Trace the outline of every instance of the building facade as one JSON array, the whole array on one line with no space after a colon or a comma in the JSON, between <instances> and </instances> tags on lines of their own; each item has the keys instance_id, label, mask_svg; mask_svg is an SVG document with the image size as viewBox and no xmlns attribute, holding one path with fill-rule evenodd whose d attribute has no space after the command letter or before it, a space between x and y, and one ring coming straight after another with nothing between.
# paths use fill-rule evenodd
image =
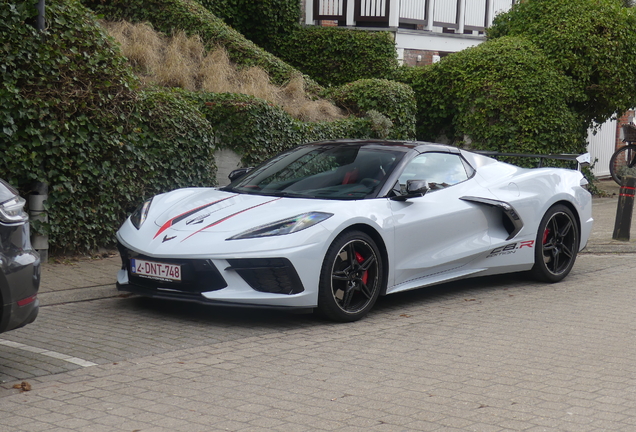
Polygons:
<instances>
[{"instance_id":1,"label":"building facade","mask_svg":"<svg viewBox=\"0 0 636 432\"><path fill-rule=\"evenodd\" d=\"M494 17L499 13L510 9L515 0L304 0L305 25L332 25L371 30L391 31L394 35L398 57L405 64L414 66L432 63L449 53L459 51L485 41L485 29L491 25Z\"/></svg>"}]
</instances>

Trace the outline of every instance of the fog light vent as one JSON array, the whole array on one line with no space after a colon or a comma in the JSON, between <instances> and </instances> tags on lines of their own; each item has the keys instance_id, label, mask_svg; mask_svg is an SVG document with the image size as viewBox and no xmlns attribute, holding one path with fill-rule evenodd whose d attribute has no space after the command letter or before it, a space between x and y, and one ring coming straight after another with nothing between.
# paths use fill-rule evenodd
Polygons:
<instances>
[{"instance_id":1,"label":"fog light vent","mask_svg":"<svg viewBox=\"0 0 636 432\"><path fill-rule=\"evenodd\" d=\"M225 270L235 270L255 291L281 294L297 294L304 291L302 283L295 269L289 260L285 258L257 258L253 259L232 259L227 261L232 266Z\"/></svg>"}]
</instances>

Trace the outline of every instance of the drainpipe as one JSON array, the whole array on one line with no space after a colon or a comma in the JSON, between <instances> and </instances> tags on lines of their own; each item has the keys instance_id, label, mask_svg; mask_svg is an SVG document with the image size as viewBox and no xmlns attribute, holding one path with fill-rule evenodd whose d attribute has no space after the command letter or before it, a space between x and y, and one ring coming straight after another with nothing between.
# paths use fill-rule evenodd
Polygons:
<instances>
[{"instance_id":1,"label":"drainpipe","mask_svg":"<svg viewBox=\"0 0 636 432\"><path fill-rule=\"evenodd\" d=\"M427 0L426 5L426 25L425 30L429 31L433 31L434 13L435 0Z\"/></svg>"},{"instance_id":2,"label":"drainpipe","mask_svg":"<svg viewBox=\"0 0 636 432\"><path fill-rule=\"evenodd\" d=\"M458 5L457 21L458 27L458 31L459 35L464 33L465 21L465 16L466 0L459 0Z\"/></svg>"},{"instance_id":3,"label":"drainpipe","mask_svg":"<svg viewBox=\"0 0 636 432\"><path fill-rule=\"evenodd\" d=\"M31 193L28 198L29 212L29 216L32 221L39 221L43 223L48 222L48 217L45 208L45 202L48 198L48 184L41 182L36 182ZM31 234L31 242L32 246L40 255L41 263L48 263L48 251L49 247L48 240L48 235L37 234L33 232Z\"/></svg>"},{"instance_id":4,"label":"drainpipe","mask_svg":"<svg viewBox=\"0 0 636 432\"><path fill-rule=\"evenodd\" d=\"M45 210L44 204L48 197L48 184L43 182L36 182L31 193L28 198L29 216L32 221L40 221L44 223L48 222L48 217ZM31 232L31 243L33 248L39 253L41 262L48 263L48 251L49 247L48 240L48 235L42 235ZM45 29L45 0L38 0L37 7L38 15L36 19L36 29L42 33Z\"/></svg>"},{"instance_id":5,"label":"drainpipe","mask_svg":"<svg viewBox=\"0 0 636 432\"><path fill-rule=\"evenodd\" d=\"M45 0L38 0L37 8L38 12L38 15L36 21L36 28L41 31L45 31Z\"/></svg>"}]
</instances>

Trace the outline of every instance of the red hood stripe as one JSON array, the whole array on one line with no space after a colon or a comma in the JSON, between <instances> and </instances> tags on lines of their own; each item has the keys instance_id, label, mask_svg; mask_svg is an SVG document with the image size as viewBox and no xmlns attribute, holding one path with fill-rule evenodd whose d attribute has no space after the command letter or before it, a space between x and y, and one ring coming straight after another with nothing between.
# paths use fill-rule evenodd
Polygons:
<instances>
[{"instance_id":1,"label":"red hood stripe","mask_svg":"<svg viewBox=\"0 0 636 432\"><path fill-rule=\"evenodd\" d=\"M239 194L236 194L229 197L225 198L206 204L190 210L179 215L169 220L161 226L153 238L154 239L167 229L185 218L203 209L226 200L234 197Z\"/></svg>"},{"instance_id":2,"label":"red hood stripe","mask_svg":"<svg viewBox=\"0 0 636 432\"><path fill-rule=\"evenodd\" d=\"M217 225L235 216L250 210L261 206L281 199L280 197L275 199L271 200L245 209L218 220L206 226L184 238L181 242L186 240L196 234L209 228Z\"/></svg>"}]
</instances>

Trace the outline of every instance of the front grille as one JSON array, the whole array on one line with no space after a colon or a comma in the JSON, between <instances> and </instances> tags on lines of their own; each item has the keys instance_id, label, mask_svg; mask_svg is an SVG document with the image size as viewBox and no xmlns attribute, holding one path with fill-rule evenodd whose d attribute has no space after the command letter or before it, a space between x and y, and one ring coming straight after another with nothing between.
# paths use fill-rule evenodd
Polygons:
<instances>
[{"instance_id":1,"label":"front grille","mask_svg":"<svg viewBox=\"0 0 636 432\"><path fill-rule=\"evenodd\" d=\"M119 249L122 261L122 268L127 270L130 283L137 286L150 289L165 289L196 294L204 292L215 291L227 287L227 283L221 275L216 267L210 260L202 259L183 259L157 258L137 253L126 248L122 244L117 244ZM176 265L180 265L181 269L181 281L168 281L153 279L140 276L131 273L130 264L130 258L133 258Z\"/></svg>"},{"instance_id":2,"label":"front grille","mask_svg":"<svg viewBox=\"0 0 636 432\"><path fill-rule=\"evenodd\" d=\"M253 259L231 259L227 261L232 266L225 270L235 270L255 291L281 294L297 294L304 291L302 283L295 269L290 261L285 258L257 258Z\"/></svg>"}]
</instances>

